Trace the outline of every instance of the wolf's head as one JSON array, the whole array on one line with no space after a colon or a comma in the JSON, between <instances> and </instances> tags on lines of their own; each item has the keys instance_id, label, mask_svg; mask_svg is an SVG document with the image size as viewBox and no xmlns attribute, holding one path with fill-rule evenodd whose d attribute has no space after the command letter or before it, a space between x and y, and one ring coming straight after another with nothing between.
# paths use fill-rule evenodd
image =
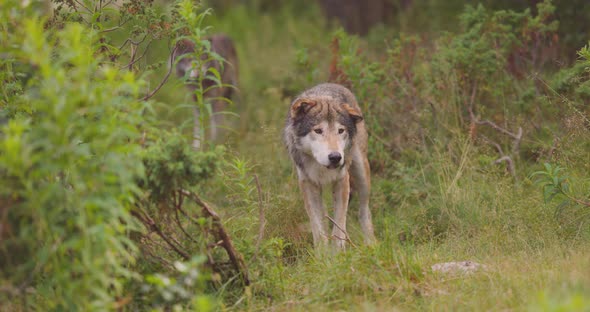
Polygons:
<instances>
[{"instance_id":1,"label":"wolf's head","mask_svg":"<svg viewBox=\"0 0 590 312\"><path fill-rule=\"evenodd\" d=\"M219 73L220 69L219 62L210 58L208 53L201 54L200 68L197 67L194 56L195 50L194 44L188 40L180 40L177 44L172 57L170 66L176 63L176 73L178 77L185 77L189 83L193 83L198 80L199 77L203 77L202 84L204 90L216 84L213 80L205 78L210 74L208 72L210 68L215 68Z\"/></svg>"},{"instance_id":2,"label":"wolf's head","mask_svg":"<svg viewBox=\"0 0 590 312\"><path fill-rule=\"evenodd\" d=\"M320 96L322 97L304 98L299 98L295 100L291 106L290 116L295 133L298 138L298 144L303 152L312 156L318 163L331 169L341 168L345 164L346 158L352 142L356 133L357 125L363 119L360 111L339 99L329 96Z\"/></svg>"}]
</instances>

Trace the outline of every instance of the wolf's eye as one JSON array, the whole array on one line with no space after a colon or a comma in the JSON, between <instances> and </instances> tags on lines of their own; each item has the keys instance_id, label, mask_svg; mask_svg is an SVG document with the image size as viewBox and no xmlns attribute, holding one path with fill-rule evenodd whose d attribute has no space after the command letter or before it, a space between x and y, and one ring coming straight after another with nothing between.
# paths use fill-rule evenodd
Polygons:
<instances>
[{"instance_id":1,"label":"wolf's eye","mask_svg":"<svg viewBox=\"0 0 590 312\"><path fill-rule=\"evenodd\" d=\"M314 129L314 132L318 134L322 134L323 132L323 130L319 128L318 129Z\"/></svg>"},{"instance_id":2,"label":"wolf's eye","mask_svg":"<svg viewBox=\"0 0 590 312\"><path fill-rule=\"evenodd\" d=\"M340 134L344 133L345 129L344 128L340 128L339 130L338 128L338 133Z\"/></svg>"}]
</instances>

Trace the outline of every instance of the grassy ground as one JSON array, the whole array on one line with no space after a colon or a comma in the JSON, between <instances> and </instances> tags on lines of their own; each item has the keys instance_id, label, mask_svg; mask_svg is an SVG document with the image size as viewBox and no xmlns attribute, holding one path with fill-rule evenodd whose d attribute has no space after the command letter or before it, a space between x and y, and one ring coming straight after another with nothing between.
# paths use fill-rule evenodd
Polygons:
<instances>
[{"instance_id":1,"label":"grassy ground","mask_svg":"<svg viewBox=\"0 0 590 312\"><path fill-rule=\"evenodd\" d=\"M413 310L451 311L466 310L519 310L590 311L590 243L587 222L572 230L555 216L555 206L544 202L540 189L527 176L540 165L534 163L522 165L518 183L499 166L489 165L482 156L494 152L469 140L467 134L452 132L446 144L434 144L414 155L397 157L373 171L372 210L379 242L374 246L358 246L340 254L317 256L311 249L311 238L292 166L282 145L280 136L287 108L293 93L327 79L332 33L326 30L317 9L298 16L287 9L267 15L252 12L243 7L236 7L222 15L209 18L214 30L227 33L236 41L240 63L240 95L233 110L240 115L235 121L235 132L228 136L228 163L214 190L204 190L208 199L220 208L240 250L245 254L254 282L246 294L223 289L219 292L223 307L233 310L291 310L295 311L354 310L366 311ZM468 276L436 274L429 269L436 262L471 260L487 265L486 270ZM252 175L259 177L267 223L260 251L255 251L258 229L258 198ZM171 83L161 92L160 100L169 103L187 103L188 99L179 83ZM349 230L352 240L360 245L361 237L358 224L351 214ZM179 108L166 116L177 123L187 120L188 108ZM380 35L389 41L395 38L394 33L381 30ZM571 166L572 174L584 177L584 169ZM306 58L314 61L312 66L305 66ZM576 159L586 159L582 150ZM356 213L354 200L350 213Z\"/></svg>"}]
</instances>

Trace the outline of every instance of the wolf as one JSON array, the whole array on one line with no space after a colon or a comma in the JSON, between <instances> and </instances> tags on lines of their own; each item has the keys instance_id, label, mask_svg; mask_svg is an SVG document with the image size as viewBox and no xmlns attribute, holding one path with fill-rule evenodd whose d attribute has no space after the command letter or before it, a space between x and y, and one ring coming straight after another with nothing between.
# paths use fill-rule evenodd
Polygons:
<instances>
[{"instance_id":1,"label":"wolf","mask_svg":"<svg viewBox=\"0 0 590 312\"><path fill-rule=\"evenodd\" d=\"M374 242L375 238L369 205L370 185L370 169L367 156L368 142L368 135L360 108L355 97L351 91L343 86L325 82L303 92L292 101L283 134L284 141L291 159L295 165L306 211L310 220L314 246L326 245L330 238L325 227L327 217L322 197L322 190L328 185L332 185L334 216L331 220L334 224L331 236L337 247L344 248L347 239L346 222L350 191L350 179L352 179L359 198L360 208L359 213L360 223L366 243Z\"/></svg>"},{"instance_id":2,"label":"wolf","mask_svg":"<svg viewBox=\"0 0 590 312\"><path fill-rule=\"evenodd\" d=\"M193 95L194 100L196 101L195 91L198 87L196 84L200 75L206 76L211 75L210 71L213 69L219 72L221 80L221 86L214 81L206 78L202 80L202 87L205 92L203 98L212 100L212 115L210 119L210 136L211 140L216 140L219 135L220 130L224 125L223 115L221 112L227 108L227 100L230 100L234 94L238 83L238 59L235 47L231 38L224 34L217 34L206 38L210 43L210 52L215 53L223 58L223 61L216 60L207 53L201 55L202 64L200 69L195 67L195 58L190 56L191 53L195 54L195 46L193 42L185 39L178 41L171 59L172 64L176 64L176 73L178 77L187 77L187 88ZM193 147L200 148L200 137L199 110L195 107L193 111L194 115L194 132Z\"/></svg>"}]
</instances>

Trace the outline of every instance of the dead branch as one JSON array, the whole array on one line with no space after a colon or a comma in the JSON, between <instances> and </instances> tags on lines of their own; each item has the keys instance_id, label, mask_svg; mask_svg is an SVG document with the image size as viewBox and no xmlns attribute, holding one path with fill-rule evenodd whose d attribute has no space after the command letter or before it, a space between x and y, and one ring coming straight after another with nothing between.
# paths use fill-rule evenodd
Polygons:
<instances>
[{"instance_id":1,"label":"dead branch","mask_svg":"<svg viewBox=\"0 0 590 312\"><path fill-rule=\"evenodd\" d=\"M156 92L160 90L165 83L166 83L174 67L175 66L170 66L167 73L163 79L160 83L156 88L141 99L141 100L145 101L149 99L153 96L154 96ZM169 59L169 64L173 64L173 55L174 55L177 48L177 46L175 46L170 54Z\"/></svg>"},{"instance_id":2,"label":"dead branch","mask_svg":"<svg viewBox=\"0 0 590 312\"><path fill-rule=\"evenodd\" d=\"M337 239L344 240L349 243L352 247L356 248L357 246L353 243L348 234L346 230L345 230L332 219L329 215L325 215L326 218L335 226L344 233L345 237L343 238L333 235L333 236L337 238Z\"/></svg>"},{"instance_id":3,"label":"dead branch","mask_svg":"<svg viewBox=\"0 0 590 312\"><path fill-rule=\"evenodd\" d=\"M131 52L130 53L130 61L128 65L126 65L123 67L121 68L126 68L130 71L132 71L133 67L133 65L135 62L135 60L137 53L138 46L134 44L131 44L130 47Z\"/></svg>"},{"instance_id":4,"label":"dead branch","mask_svg":"<svg viewBox=\"0 0 590 312\"><path fill-rule=\"evenodd\" d=\"M157 233L167 244L169 246L178 254L185 260L189 260L190 256L173 243L171 239L166 235L152 218L144 212L138 208L134 208L136 209L131 210L131 214L143 223L145 227L149 230Z\"/></svg>"},{"instance_id":5,"label":"dead branch","mask_svg":"<svg viewBox=\"0 0 590 312\"><path fill-rule=\"evenodd\" d=\"M106 29L100 31L101 35L103 33L106 33L114 31L121 29L121 27L119 26L114 26L114 27Z\"/></svg>"},{"instance_id":6,"label":"dead branch","mask_svg":"<svg viewBox=\"0 0 590 312\"><path fill-rule=\"evenodd\" d=\"M206 265L212 269L216 271L216 262L213 257L209 251L219 245L219 242L211 244L207 244L206 248L207 250L206 255L208 261ZM182 205L176 205L175 210L176 215L178 216L178 211L179 211L196 226L200 226L198 222L195 221L193 217L188 214L183 208L182 210ZM207 228L203 228L202 231L203 231L204 241L207 241L209 232ZM185 234L191 236L185 231L181 226L181 229ZM178 196L184 196L181 191ZM197 243L192 237L189 238L194 242Z\"/></svg>"},{"instance_id":7,"label":"dead branch","mask_svg":"<svg viewBox=\"0 0 590 312\"><path fill-rule=\"evenodd\" d=\"M142 251L146 253L149 256L157 260L161 263L169 267L169 268L173 268L173 266L171 262L160 256L156 255L156 253L150 248L148 244L143 244L142 249ZM144 237L152 242L152 243L157 244L152 238L146 235Z\"/></svg>"},{"instance_id":8,"label":"dead branch","mask_svg":"<svg viewBox=\"0 0 590 312\"><path fill-rule=\"evenodd\" d=\"M588 207L590 207L590 202L584 201L580 199L574 197L570 195L565 192L561 193L566 196L569 199L580 205Z\"/></svg>"},{"instance_id":9,"label":"dead branch","mask_svg":"<svg viewBox=\"0 0 590 312\"><path fill-rule=\"evenodd\" d=\"M202 211L205 216L211 218L213 222L214 234L219 241L222 241L221 245L226 251L234 267L241 275L245 285L249 285L250 283L248 276L247 268L241 254L237 251L233 245L231 238L223 226L220 218L216 212L206 203L199 198L195 193L185 190L179 191L185 196L191 199L202 208Z\"/></svg>"},{"instance_id":10,"label":"dead branch","mask_svg":"<svg viewBox=\"0 0 590 312\"><path fill-rule=\"evenodd\" d=\"M130 58L130 62L126 65L122 66L121 69L126 68L131 71L133 67L134 63L135 64L142 59L146 55L153 40L150 40L147 44L143 52L140 56L136 58L137 50L138 45L132 44L131 47L132 51L132 55Z\"/></svg>"},{"instance_id":11,"label":"dead branch","mask_svg":"<svg viewBox=\"0 0 590 312\"><path fill-rule=\"evenodd\" d=\"M260 184L257 175L254 175L254 179L256 184L258 194L259 216L259 230L257 239L255 247L255 252L252 260L253 260L257 259L260 247L260 245L263 239L265 228L266 222L263 204L262 199L262 193Z\"/></svg>"},{"instance_id":12,"label":"dead branch","mask_svg":"<svg viewBox=\"0 0 590 312\"><path fill-rule=\"evenodd\" d=\"M480 120L476 119L475 122L480 125L487 125L494 129L514 139L520 141L522 134L522 129L520 126L517 134L513 133L499 126L493 122L488 120Z\"/></svg>"},{"instance_id":13,"label":"dead branch","mask_svg":"<svg viewBox=\"0 0 590 312\"><path fill-rule=\"evenodd\" d=\"M499 164L503 162L506 162L508 170L509 170L511 174L515 179L517 178L516 175L514 164L512 158L508 156L503 156L494 161L495 164Z\"/></svg>"},{"instance_id":14,"label":"dead branch","mask_svg":"<svg viewBox=\"0 0 590 312\"><path fill-rule=\"evenodd\" d=\"M518 128L517 134L508 131L498 126L494 123L490 121L486 121L480 122L476 120L475 121L476 124L485 124L489 125L493 128L511 137L514 139L512 148L511 155L506 155L499 144L491 140L485 136L481 135L482 138L489 143L495 146L500 156L494 163L495 164L506 162L508 169L516 181L517 177L516 174L515 165L512 156L517 155L520 144L522 137L523 132L521 127Z\"/></svg>"},{"instance_id":15,"label":"dead branch","mask_svg":"<svg viewBox=\"0 0 590 312\"><path fill-rule=\"evenodd\" d=\"M482 139L488 143L494 146L500 155L501 157L505 156L503 150L499 144L486 137L485 135L481 135Z\"/></svg>"},{"instance_id":16,"label":"dead branch","mask_svg":"<svg viewBox=\"0 0 590 312\"><path fill-rule=\"evenodd\" d=\"M519 127L515 138L514 139L512 150L513 154L517 154L519 150L523 134L523 130L522 127Z\"/></svg>"},{"instance_id":17,"label":"dead branch","mask_svg":"<svg viewBox=\"0 0 590 312\"><path fill-rule=\"evenodd\" d=\"M199 222L198 222L183 209L182 208L180 205L177 209L179 211L195 225L200 226ZM208 238L209 231L205 228L204 230L203 228L203 233L206 241Z\"/></svg>"},{"instance_id":18,"label":"dead branch","mask_svg":"<svg viewBox=\"0 0 590 312\"><path fill-rule=\"evenodd\" d=\"M475 115L473 111L473 106L475 101L476 89L476 85L474 85L468 106L468 110L470 117L472 126L479 125L486 125L499 132L512 138L513 140L511 155L506 155L499 144L495 142L483 135L480 136L490 144L494 145L500 156L500 157L493 162L495 164L499 164L506 161L507 168L515 180L517 180L515 165L512 157L519 154L518 153L523 134L523 129L519 126L516 134L499 126L495 123L489 120L481 120L477 117ZM472 134L476 132L471 129Z\"/></svg>"},{"instance_id":19,"label":"dead branch","mask_svg":"<svg viewBox=\"0 0 590 312\"><path fill-rule=\"evenodd\" d=\"M181 221L180 220L178 212L181 208L184 200L183 194L174 192L178 195L178 196L174 198L175 212L175 220L178 226L185 236L190 240L195 243L198 243L192 236L188 234L188 233L184 228Z\"/></svg>"},{"instance_id":20,"label":"dead branch","mask_svg":"<svg viewBox=\"0 0 590 312\"><path fill-rule=\"evenodd\" d=\"M515 167L513 159L509 156L504 154L503 150L499 144L495 142L483 135L481 135L482 139L488 143L495 146L500 156L500 157L493 162L493 164L499 164L503 162L507 162L506 163L507 168L515 180L517 179Z\"/></svg>"}]
</instances>

